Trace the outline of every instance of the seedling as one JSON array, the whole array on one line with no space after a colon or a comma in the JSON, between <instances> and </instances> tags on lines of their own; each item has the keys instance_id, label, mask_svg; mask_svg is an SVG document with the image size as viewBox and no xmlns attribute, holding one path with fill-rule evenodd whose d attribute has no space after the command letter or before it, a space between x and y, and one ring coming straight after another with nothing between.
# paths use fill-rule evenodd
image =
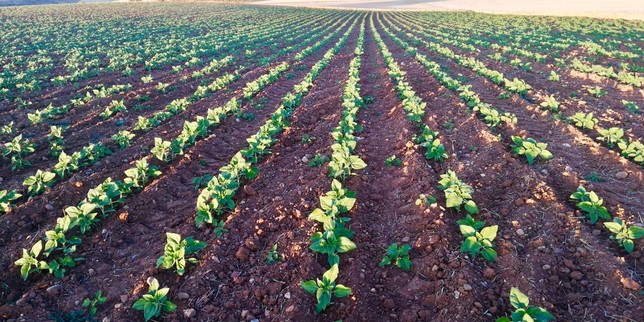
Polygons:
<instances>
[{"instance_id":1,"label":"seedling","mask_svg":"<svg viewBox=\"0 0 644 322\"><path fill-rule=\"evenodd\" d=\"M336 284L336 280L339 273L338 265L334 263L331 268L324 273L322 279L312 280L301 282L300 285L307 293L316 294L317 304L315 308L316 313L319 313L325 310L327 306L331 303L332 296L340 298L346 297L351 294L351 289L341 284Z\"/></svg>"},{"instance_id":2,"label":"seedling","mask_svg":"<svg viewBox=\"0 0 644 322\"><path fill-rule=\"evenodd\" d=\"M23 160L23 157L32 153L35 152L36 145L32 143L29 139L22 139L22 133L13 139L9 142L5 143L5 148L2 153L3 157L10 157L12 168L11 166L12 171L16 171L32 164L27 160Z\"/></svg>"},{"instance_id":3,"label":"seedling","mask_svg":"<svg viewBox=\"0 0 644 322\"><path fill-rule=\"evenodd\" d=\"M551 70L550 76L549 74L548 80L557 82L560 81L560 77L556 72L552 71Z\"/></svg>"},{"instance_id":4,"label":"seedling","mask_svg":"<svg viewBox=\"0 0 644 322\"><path fill-rule=\"evenodd\" d=\"M11 202L20 198L22 195L18 193L14 190L9 191L5 190L0 190L0 215L9 212L13 206Z\"/></svg>"},{"instance_id":5,"label":"seedling","mask_svg":"<svg viewBox=\"0 0 644 322\"><path fill-rule=\"evenodd\" d=\"M206 186L207 184L213 177L212 175L203 175L205 176L201 176L193 178L191 182L194 186L196 191Z\"/></svg>"},{"instance_id":6,"label":"seedling","mask_svg":"<svg viewBox=\"0 0 644 322\"><path fill-rule=\"evenodd\" d=\"M310 160L309 159L308 166L311 167L320 167L325 163L329 161L329 158L325 155L319 153L315 153L317 154Z\"/></svg>"},{"instance_id":7,"label":"seedling","mask_svg":"<svg viewBox=\"0 0 644 322\"><path fill-rule=\"evenodd\" d=\"M131 140L136 136L132 133L126 130L124 130L120 131L111 137L112 140L122 149L130 145Z\"/></svg>"},{"instance_id":8,"label":"seedling","mask_svg":"<svg viewBox=\"0 0 644 322\"><path fill-rule=\"evenodd\" d=\"M627 143L623 141L618 143L618 147L622 150L621 153L622 156L629 158L636 162L640 164L644 164L644 145L639 141L634 141L630 143Z\"/></svg>"},{"instance_id":9,"label":"seedling","mask_svg":"<svg viewBox=\"0 0 644 322\"><path fill-rule=\"evenodd\" d=\"M451 119L448 120L442 124L442 127L447 130L450 131L455 127L454 121Z\"/></svg>"},{"instance_id":10,"label":"seedling","mask_svg":"<svg viewBox=\"0 0 644 322\"><path fill-rule=\"evenodd\" d=\"M53 157L57 157L63 152L64 148L64 144L62 132L63 128L59 126L50 126L50 133L47 137L50 147L50 153Z\"/></svg>"},{"instance_id":11,"label":"seedling","mask_svg":"<svg viewBox=\"0 0 644 322\"><path fill-rule=\"evenodd\" d=\"M392 155L385 160L385 165L388 167L394 166L398 167L402 166L402 160L397 158L397 156L396 155Z\"/></svg>"},{"instance_id":12,"label":"seedling","mask_svg":"<svg viewBox=\"0 0 644 322\"><path fill-rule=\"evenodd\" d=\"M414 139L414 142L427 149L425 155L426 159L430 160L441 161L448 158L448 154L447 154L443 145L438 137L438 133L431 130L428 126L424 125L423 132L419 136Z\"/></svg>"},{"instance_id":13,"label":"seedling","mask_svg":"<svg viewBox=\"0 0 644 322\"><path fill-rule=\"evenodd\" d=\"M90 316L95 316L97 311L98 305L104 304L106 302L107 298L106 296L102 296L102 291L98 290L94 297L95 298L85 298L82 303L82 306L88 310Z\"/></svg>"},{"instance_id":14,"label":"seedling","mask_svg":"<svg viewBox=\"0 0 644 322\"><path fill-rule=\"evenodd\" d=\"M556 99L555 97L551 95L552 96L545 97L543 102L540 103L540 106L545 109L547 109L551 111L558 111L559 109L560 104Z\"/></svg>"},{"instance_id":15,"label":"seedling","mask_svg":"<svg viewBox=\"0 0 644 322\"><path fill-rule=\"evenodd\" d=\"M157 267L161 266L165 269L169 269L176 267L175 271L180 275L185 274L186 264L189 263L194 264L198 262L198 258L191 257L186 259L185 255L191 255L206 247L206 243L196 240L191 237L188 237L182 240L179 234L167 232L166 235L167 240L164 251L164 255L159 258L156 263Z\"/></svg>"},{"instance_id":16,"label":"seedling","mask_svg":"<svg viewBox=\"0 0 644 322\"><path fill-rule=\"evenodd\" d=\"M266 263L269 265L273 265L278 262L282 261L282 257L277 250L277 243L272 246L271 250L267 253L266 259Z\"/></svg>"},{"instance_id":17,"label":"seedling","mask_svg":"<svg viewBox=\"0 0 644 322\"><path fill-rule=\"evenodd\" d=\"M587 191L583 186L579 186L576 192L571 195L570 199L575 202L577 207L584 213L589 217L591 224L595 224L599 218L610 220L611 218L610 214L605 206L603 206L603 199L598 197L596 193L592 191Z\"/></svg>"},{"instance_id":18,"label":"seedling","mask_svg":"<svg viewBox=\"0 0 644 322\"><path fill-rule=\"evenodd\" d=\"M475 202L471 200L473 191L471 187L459 179L454 171L448 169L447 173L440 176L439 184L438 188L444 191L446 202L446 207L451 208L456 208L457 211L460 211L460 206L463 205L466 211L471 214L478 213L478 208Z\"/></svg>"},{"instance_id":19,"label":"seedling","mask_svg":"<svg viewBox=\"0 0 644 322\"><path fill-rule=\"evenodd\" d=\"M644 237L644 228L632 225L627 224L618 218L614 218L612 222L604 222L605 227L614 234L611 238L617 240L618 244L622 247L629 253L633 252L634 248L634 240Z\"/></svg>"},{"instance_id":20,"label":"seedling","mask_svg":"<svg viewBox=\"0 0 644 322\"><path fill-rule=\"evenodd\" d=\"M625 140L623 139L624 133L624 129L617 127L612 127L608 129L601 129L601 128L597 130L600 135L597 140L605 142L608 147L612 148L616 145L620 144L625 145Z\"/></svg>"},{"instance_id":21,"label":"seedling","mask_svg":"<svg viewBox=\"0 0 644 322\"><path fill-rule=\"evenodd\" d=\"M347 252L356 249L356 245L349 238L351 234L342 229L337 229L335 230L327 230L324 232L316 232L311 238L311 250L327 255L329 265L339 264L340 259L338 254Z\"/></svg>"},{"instance_id":22,"label":"seedling","mask_svg":"<svg viewBox=\"0 0 644 322\"><path fill-rule=\"evenodd\" d=\"M145 84L150 83L153 81L153 77L150 75L145 76L141 77L141 81Z\"/></svg>"},{"instance_id":23,"label":"seedling","mask_svg":"<svg viewBox=\"0 0 644 322\"><path fill-rule=\"evenodd\" d=\"M245 113L240 113L238 117L240 120L247 121L252 121L255 119L255 115L253 113L249 112L243 112Z\"/></svg>"},{"instance_id":24,"label":"seedling","mask_svg":"<svg viewBox=\"0 0 644 322\"><path fill-rule=\"evenodd\" d=\"M571 116L570 119L573 123L574 121L574 125L582 129L586 129L591 130L596 126L599 121L598 119L593 116L593 113L588 113L578 112Z\"/></svg>"},{"instance_id":25,"label":"seedling","mask_svg":"<svg viewBox=\"0 0 644 322\"><path fill-rule=\"evenodd\" d=\"M159 176L161 173L156 166L150 166L146 159L140 159L135 162L135 167L129 169L125 171L126 177L123 181L126 187L129 189L135 188L136 189L142 189L146 185L148 181L155 177Z\"/></svg>"},{"instance_id":26,"label":"seedling","mask_svg":"<svg viewBox=\"0 0 644 322\"><path fill-rule=\"evenodd\" d=\"M547 143L540 143L533 139L529 138L524 139L518 136L512 136L512 140L514 144L512 145L514 153L518 155L524 155L527 159L529 165L532 165L537 158L540 158L544 160L549 160L553 158L553 156L551 152L547 150Z\"/></svg>"},{"instance_id":27,"label":"seedling","mask_svg":"<svg viewBox=\"0 0 644 322\"><path fill-rule=\"evenodd\" d=\"M422 194L420 194L418 198L415 202L415 205L419 206L423 205L421 206L427 207L436 202L436 198L430 195Z\"/></svg>"},{"instance_id":28,"label":"seedling","mask_svg":"<svg viewBox=\"0 0 644 322\"><path fill-rule=\"evenodd\" d=\"M410 270L412 264L409 255L409 251L411 250L411 246L409 244L405 244L400 246L396 243L392 243L387 249L385 256L380 262L379 265L381 267L389 265L393 263L397 267L402 269L406 271Z\"/></svg>"},{"instance_id":29,"label":"seedling","mask_svg":"<svg viewBox=\"0 0 644 322\"><path fill-rule=\"evenodd\" d=\"M494 249L493 241L496 237L498 226L496 225L488 227L484 227L484 222L476 220L468 214L465 219L458 220L459 229L465 239L460 249L461 252L470 253L473 258L480 253L487 260L491 262L495 261L497 257L497 253Z\"/></svg>"},{"instance_id":30,"label":"seedling","mask_svg":"<svg viewBox=\"0 0 644 322\"><path fill-rule=\"evenodd\" d=\"M145 321L149 321L153 317L159 318L163 313L169 313L175 311L177 306L167 299L170 288L163 288L159 289L159 281L151 276L147 281L149 288L148 292L133 304L133 308L144 312L144 317Z\"/></svg>"},{"instance_id":31,"label":"seedling","mask_svg":"<svg viewBox=\"0 0 644 322\"><path fill-rule=\"evenodd\" d=\"M54 182L54 177L55 179L56 174L48 171L43 171L39 169L34 175L30 176L24 180L23 185L27 187L27 192L32 196L38 195L44 192L46 188L51 186Z\"/></svg>"},{"instance_id":32,"label":"seedling","mask_svg":"<svg viewBox=\"0 0 644 322\"><path fill-rule=\"evenodd\" d=\"M540 307L529 306L529 298L518 289L512 286L510 293L510 303L516 310L511 315L511 319L507 317L503 317L496 320L496 322L528 322L526 321L545 322L554 320L554 316L546 310Z\"/></svg>"},{"instance_id":33,"label":"seedling","mask_svg":"<svg viewBox=\"0 0 644 322\"><path fill-rule=\"evenodd\" d=\"M306 145L310 144L316 140L316 137L308 134L304 134L301 138L301 141L302 145Z\"/></svg>"},{"instance_id":34,"label":"seedling","mask_svg":"<svg viewBox=\"0 0 644 322\"><path fill-rule=\"evenodd\" d=\"M30 250L23 249L23 253L22 258L18 259L14 264L21 267L20 270L23 280L26 280L31 273L41 271L49 268L46 262L38 260L38 256L40 255L43 246L41 241L36 242Z\"/></svg>"},{"instance_id":35,"label":"seedling","mask_svg":"<svg viewBox=\"0 0 644 322\"><path fill-rule=\"evenodd\" d=\"M597 98L601 98L603 96L607 94L607 92L600 87L598 86L593 87L595 88L590 88L589 87L588 92Z\"/></svg>"},{"instance_id":36,"label":"seedling","mask_svg":"<svg viewBox=\"0 0 644 322\"><path fill-rule=\"evenodd\" d=\"M332 182L332 190L326 193L326 195L320 197L320 204L321 208L317 208L309 215L309 219L322 223L325 231L333 230L349 219L338 217L342 214L347 213L352 209L356 201L355 197L356 193L347 189L343 188L340 182L334 179Z\"/></svg>"},{"instance_id":37,"label":"seedling","mask_svg":"<svg viewBox=\"0 0 644 322\"><path fill-rule=\"evenodd\" d=\"M601 182L606 181L600 177L598 172L596 171L594 171L592 172L586 176L584 177L588 180L592 182Z\"/></svg>"},{"instance_id":38,"label":"seedling","mask_svg":"<svg viewBox=\"0 0 644 322\"><path fill-rule=\"evenodd\" d=\"M228 231L225 227L225 221L223 220L219 220L221 221L215 221L214 226L215 226L214 231L218 238L221 238L225 232L226 233Z\"/></svg>"},{"instance_id":39,"label":"seedling","mask_svg":"<svg viewBox=\"0 0 644 322\"><path fill-rule=\"evenodd\" d=\"M170 85L169 83L165 83L159 82L156 86L156 90L164 94L167 93L168 89Z\"/></svg>"},{"instance_id":40,"label":"seedling","mask_svg":"<svg viewBox=\"0 0 644 322\"><path fill-rule=\"evenodd\" d=\"M629 101L625 100L621 100L622 103L626 108L629 112L636 114L640 114L641 112L641 110L638 105L634 102Z\"/></svg>"}]
</instances>

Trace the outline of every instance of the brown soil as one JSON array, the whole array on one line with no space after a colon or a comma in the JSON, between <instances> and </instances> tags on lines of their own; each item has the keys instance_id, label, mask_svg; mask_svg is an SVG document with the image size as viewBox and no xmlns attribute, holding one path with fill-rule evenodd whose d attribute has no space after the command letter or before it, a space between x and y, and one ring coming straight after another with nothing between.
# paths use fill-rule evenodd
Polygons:
<instances>
[{"instance_id":1,"label":"brown soil","mask_svg":"<svg viewBox=\"0 0 644 322\"><path fill-rule=\"evenodd\" d=\"M323 314L314 314L315 299L298 285L301 281L317 278L328 268L327 258L311 251L309 237L320 228L307 218L331 184L326 167L316 168L306 164L317 153L330 155L331 132L341 119L343 87L358 35L358 26L290 118L291 126L279 135L270 155L259 163L259 178L244 181L235 199L237 207L224 218L227 231L219 239L210 227L201 230L194 226L195 202L199 193L191 182L194 177L217 173L276 109L280 101L336 41L337 37L289 70L279 81L266 87L252 102L243 102L243 112L253 112L255 120L243 121L230 117L178 159L168 164L154 162L164 173L141 192L131 196L122 208L86 236L76 255L87 258L61 280L38 274L22 282L14 263L20 253L50 228L65 206L78 203L89 189L108 177L120 178L133 161L147 154L154 137L170 138L180 132L182 123L241 94L242 85L268 70L254 65L229 89L198 102L179 116L140 137L133 144L72 177L0 218L0 286L0 321L46 321L54 314L80 309L79 302L100 289L109 297L107 303L98 307L98 320L108 317L112 321L139 321L143 314L130 308L145 290L145 280L152 275L171 289L170 298L179 309L160 320L185 321L184 310L195 309L197 321L339 321L491 321L510 313L509 289L516 286L529 296L532 305L545 307L560 321L642 320L642 296L633 284L642 285L643 241L638 241L631 255L618 248L600 223L591 226L567 199L580 183L602 195L611 213L632 222L641 222L644 177L640 167L605 148L572 126L554 120L517 95L506 100L498 99L501 89L473 72L420 47L420 52L450 70L452 76L462 75L484 101L517 115L518 124L491 129L466 108L457 94L445 88L377 26L379 32L416 92L427 104L424 122L438 133L450 157L442 163L425 160L423 149L410 142L417 130L407 118L367 22L360 80L362 97L372 97L374 102L357 113L361 127L356 152L369 165L343 184L358 195L349 225L358 250L342 255L338 282L353 288L352 296L336 300ZM500 228L495 244L500 257L493 263L458 252L463 239L456 223L465 214L445 209L445 195L436 187L440 175L451 169L475 190L473 197L481 210L478 218ZM208 242L208 246L183 276L154 268L169 231ZM531 165L511 153L510 135L525 135L547 143L556 159ZM412 271L377 265L391 243L411 244ZM580 85L568 79L559 84L547 84L538 72L547 67L535 65L534 84L536 90L565 94ZM77 136L79 146L86 135L97 135L110 128L88 124ZM527 75L479 55L480 59L509 75ZM437 203L426 207L413 204L421 193L436 197ZM275 243L283 261L268 266L266 256ZM192 92L184 88L157 101L163 104ZM384 160L394 154L403 161L402 167L387 167ZM590 183L584 177L596 170L605 182ZM87 115L78 113L68 116L71 123L81 122ZM264 109L254 109L255 103L265 99ZM305 135L317 138L309 144L302 141ZM627 172L627 178L616 179L617 172ZM46 291L58 282L61 289Z\"/></svg>"}]
</instances>

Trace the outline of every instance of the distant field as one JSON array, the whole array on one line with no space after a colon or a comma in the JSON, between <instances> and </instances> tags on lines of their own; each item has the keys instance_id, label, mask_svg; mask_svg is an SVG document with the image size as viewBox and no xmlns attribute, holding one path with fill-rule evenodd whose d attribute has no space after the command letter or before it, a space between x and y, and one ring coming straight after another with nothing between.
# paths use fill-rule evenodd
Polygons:
<instances>
[{"instance_id":1,"label":"distant field","mask_svg":"<svg viewBox=\"0 0 644 322\"><path fill-rule=\"evenodd\" d=\"M568 16L584 16L609 18L644 19L644 2L639 0L617 0L613 1L595 0L571 0L567 1L553 0L487 0L483 1L477 0L383 0L379 1L363 0L344 1L330 0L316 0L312 1L292 0L266 0L262 1L255 1L256 4L314 7L325 8L345 8L391 10L432 10L436 11L453 10L468 10L487 13L543 15Z\"/></svg>"},{"instance_id":2,"label":"distant field","mask_svg":"<svg viewBox=\"0 0 644 322\"><path fill-rule=\"evenodd\" d=\"M250 5L130 3L118 4L12 7L0 9L0 284L0 321L490 321L528 313L537 321L643 321L644 167L644 59L644 21L490 14L454 11L337 10Z\"/></svg>"}]
</instances>

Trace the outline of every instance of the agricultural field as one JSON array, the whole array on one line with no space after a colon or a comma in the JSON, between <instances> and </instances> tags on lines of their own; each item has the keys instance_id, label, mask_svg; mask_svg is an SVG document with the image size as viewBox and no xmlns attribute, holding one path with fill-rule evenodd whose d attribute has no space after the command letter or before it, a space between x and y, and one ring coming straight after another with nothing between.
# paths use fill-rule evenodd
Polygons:
<instances>
[{"instance_id":1,"label":"agricultural field","mask_svg":"<svg viewBox=\"0 0 644 322\"><path fill-rule=\"evenodd\" d=\"M561 17L496 15L467 12L364 11L215 4L156 4L21 6L0 9L0 249L0 321L636 321L644 321L644 191L644 121L644 21Z\"/></svg>"}]
</instances>

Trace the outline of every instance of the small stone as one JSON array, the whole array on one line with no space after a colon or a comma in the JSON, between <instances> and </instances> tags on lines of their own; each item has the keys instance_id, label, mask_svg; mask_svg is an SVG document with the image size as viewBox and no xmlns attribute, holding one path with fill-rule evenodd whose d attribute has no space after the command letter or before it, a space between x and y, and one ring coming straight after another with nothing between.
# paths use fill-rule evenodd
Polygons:
<instances>
[{"instance_id":1,"label":"small stone","mask_svg":"<svg viewBox=\"0 0 644 322\"><path fill-rule=\"evenodd\" d=\"M95 275L95 270L92 268L91 267L88 271L88 274L91 276Z\"/></svg>"},{"instance_id":2,"label":"small stone","mask_svg":"<svg viewBox=\"0 0 644 322\"><path fill-rule=\"evenodd\" d=\"M403 238L402 241L404 243L406 243L410 241L410 237L407 236Z\"/></svg>"},{"instance_id":3,"label":"small stone","mask_svg":"<svg viewBox=\"0 0 644 322\"><path fill-rule=\"evenodd\" d=\"M50 296L57 296L59 292L62 287L62 285L60 284L56 284L47 288L46 291Z\"/></svg>"},{"instance_id":4,"label":"small stone","mask_svg":"<svg viewBox=\"0 0 644 322\"><path fill-rule=\"evenodd\" d=\"M571 148L571 145L568 143L564 143L561 145L565 148Z\"/></svg>"},{"instance_id":5,"label":"small stone","mask_svg":"<svg viewBox=\"0 0 644 322\"><path fill-rule=\"evenodd\" d=\"M303 156L301 160L303 163L308 163L308 161L309 161L307 156Z\"/></svg>"},{"instance_id":6,"label":"small stone","mask_svg":"<svg viewBox=\"0 0 644 322\"><path fill-rule=\"evenodd\" d=\"M241 318L243 318L243 319L247 317L249 315L250 311L245 309L246 310L242 310L241 313Z\"/></svg>"},{"instance_id":7,"label":"small stone","mask_svg":"<svg viewBox=\"0 0 644 322\"><path fill-rule=\"evenodd\" d=\"M244 193L248 196L255 196L257 194L254 188L253 188L249 185L245 185L243 189Z\"/></svg>"},{"instance_id":8,"label":"small stone","mask_svg":"<svg viewBox=\"0 0 644 322\"><path fill-rule=\"evenodd\" d=\"M290 292L286 292L284 295L284 298L289 299L291 298L291 294Z\"/></svg>"},{"instance_id":9,"label":"small stone","mask_svg":"<svg viewBox=\"0 0 644 322\"><path fill-rule=\"evenodd\" d=\"M389 309L393 309L395 306L395 302L391 299L386 299L383 304L385 308Z\"/></svg>"},{"instance_id":10,"label":"small stone","mask_svg":"<svg viewBox=\"0 0 644 322\"><path fill-rule=\"evenodd\" d=\"M46 204L45 207L45 209L50 211L54 209L53 205L49 204Z\"/></svg>"},{"instance_id":11,"label":"small stone","mask_svg":"<svg viewBox=\"0 0 644 322\"><path fill-rule=\"evenodd\" d=\"M491 268L486 268L484 271L484 277L491 280L492 279L495 277L495 271Z\"/></svg>"},{"instance_id":12,"label":"small stone","mask_svg":"<svg viewBox=\"0 0 644 322\"><path fill-rule=\"evenodd\" d=\"M524 200L520 198L518 200L517 198L514 202L514 205L518 207L523 205L524 204Z\"/></svg>"},{"instance_id":13,"label":"small stone","mask_svg":"<svg viewBox=\"0 0 644 322\"><path fill-rule=\"evenodd\" d=\"M243 261L249 260L248 259L250 255L250 250L243 246L241 246L237 251L235 254L235 257L240 260Z\"/></svg>"},{"instance_id":14,"label":"small stone","mask_svg":"<svg viewBox=\"0 0 644 322\"><path fill-rule=\"evenodd\" d=\"M192 308L188 308L183 311L184 315L185 318L190 319L194 318L196 315L196 310Z\"/></svg>"},{"instance_id":15,"label":"small stone","mask_svg":"<svg viewBox=\"0 0 644 322\"><path fill-rule=\"evenodd\" d=\"M189 294L184 292L180 292L177 294L177 298L181 300L185 300L190 298Z\"/></svg>"},{"instance_id":16,"label":"small stone","mask_svg":"<svg viewBox=\"0 0 644 322\"><path fill-rule=\"evenodd\" d=\"M524 231L521 229L517 229L516 232L518 236L522 236L521 237L525 235Z\"/></svg>"},{"instance_id":17,"label":"small stone","mask_svg":"<svg viewBox=\"0 0 644 322\"><path fill-rule=\"evenodd\" d=\"M573 168L568 165L566 165L564 170L566 171L564 172L572 172L573 170Z\"/></svg>"},{"instance_id":18,"label":"small stone","mask_svg":"<svg viewBox=\"0 0 644 322\"><path fill-rule=\"evenodd\" d=\"M615 175L615 178L619 180L627 178L629 174L627 173L629 172L622 171L621 172L617 172Z\"/></svg>"},{"instance_id":19,"label":"small stone","mask_svg":"<svg viewBox=\"0 0 644 322\"><path fill-rule=\"evenodd\" d=\"M472 290L472 286L469 284L465 284L464 283L463 288L466 291L470 291Z\"/></svg>"},{"instance_id":20,"label":"small stone","mask_svg":"<svg viewBox=\"0 0 644 322\"><path fill-rule=\"evenodd\" d=\"M111 319L108 317L104 317L102 320L102 322L111 322Z\"/></svg>"},{"instance_id":21,"label":"small stone","mask_svg":"<svg viewBox=\"0 0 644 322\"><path fill-rule=\"evenodd\" d=\"M601 231L599 229L595 229L592 231L592 235L597 236L601 234Z\"/></svg>"},{"instance_id":22,"label":"small stone","mask_svg":"<svg viewBox=\"0 0 644 322\"><path fill-rule=\"evenodd\" d=\"M624 286L625 287L629 289L635 290L639 290L641 287L641 285L631 278L629 277L627 278L622 278L621 281Z\"/></svg>"},{"instance_id":23,"label":"small stone","mask_svg":"<svg viewBox=\"0 0 644 322\"><path fill-rule=\"evenodd\" d=\"M128 295L121 295L120 298L121 302L124 303L128 300Z\"/></svg>"},{"instance_id":24,"label":"small stone","mask_svg":"<svg viewBox=\"0 0 644 322\"><path fill-rule=\"evenodd\" d=\"M550 265L546 264L541 267L545 270L548 270L552 267Z\"/></svg>"},{"instance_id":25,"label":"small stone","mask_svg":"<svg viewBox=\"0 0 644 322\"><path fill-rule=\"evenodd\" d=\"M579 271L574 271L570 273L570 277L575 280L581 280L583 277L583 273L582 273Z\"/></svg>"},{"instance_id":26,"label":"small stone","mask_svg":"<svg viewBox=\"0 0 644 322\"><path fill-rule=\"evenodd\" d=\"M278 282L274 282L269 284L268 284L267 288L268 290L268 294L271 295L278 295L282 288L282 284Z\"/></svg>"}]
</instances>

